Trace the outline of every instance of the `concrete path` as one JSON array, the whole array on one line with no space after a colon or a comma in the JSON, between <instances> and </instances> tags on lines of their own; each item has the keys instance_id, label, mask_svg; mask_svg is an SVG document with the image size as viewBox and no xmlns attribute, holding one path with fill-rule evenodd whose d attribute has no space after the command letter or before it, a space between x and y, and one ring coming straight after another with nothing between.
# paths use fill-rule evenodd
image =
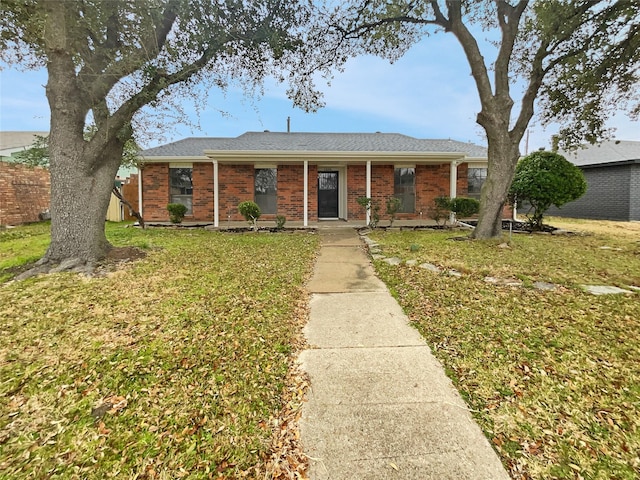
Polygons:
<instances>
[{"instance_id":1,"label":"concrete path","mask_svg":"<svg viewBox=\"0 0 640 480\"><path fill-rule=\"evenodd\" d=\"M309 287L311 294L310 319L304 331L310 347L299 356L302 367L309 375L311 386L300 424L302 445L311 462L309 478L313 480L372 479L475 479L500 480L509 478L489 443L471 417L465 404L417 331L408 325L406 317L383 283L377 278L359 237L353 228L319 229L322 246Z\"/></svg>"}]
</instances>

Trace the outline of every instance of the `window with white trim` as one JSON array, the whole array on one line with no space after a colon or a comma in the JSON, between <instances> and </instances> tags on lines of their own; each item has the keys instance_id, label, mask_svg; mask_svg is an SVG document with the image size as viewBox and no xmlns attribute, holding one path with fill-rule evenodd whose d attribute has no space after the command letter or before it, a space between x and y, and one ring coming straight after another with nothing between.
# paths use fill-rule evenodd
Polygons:
<instances>
[{"instance_id":1,"label":"window with white trim","mask_svg":"<svg viewBox=\"0 0 640 480\"><path fill-rule=\"evenodd\" d=\"M468 173L467 177L468 181L468 197L475 198L480 198L481 193L481 189L486 179L487 175L487 168L468 168Z\"/></svg>"},{"instance_id":2,"label":"window with white trim","mask_svg":"<svg viewBox=\"0 0 640 480\"><path fill-rule=\"evenodd\" d=\"M260 208L262 214L277 214L277 168L255 168L254 195L254 201Z\"/></svg>"},{"instance_id":3,"label":"window with white trim","mask_svg":"<svg viewBox=\"0 0 640 480\"><path fill-rule=\"evenodd\" d=\"M193 168L169 168L170 186L170 203L184 204L187 208L186 215L192 215L193 180L192 182L193 172Z\"/></svg>"},{"instance_id":4,"label":"window with white trim","mask_svg":"<svg viewBox=\"0 0 640 480\"><path fill-rule=\"evenodd\" d=\"M415 213L415 168L411 167L407 168L395 168L394 173L394 197L395 197L401 200L401 206L398 213Z\"/></svg>"}]
</instances>

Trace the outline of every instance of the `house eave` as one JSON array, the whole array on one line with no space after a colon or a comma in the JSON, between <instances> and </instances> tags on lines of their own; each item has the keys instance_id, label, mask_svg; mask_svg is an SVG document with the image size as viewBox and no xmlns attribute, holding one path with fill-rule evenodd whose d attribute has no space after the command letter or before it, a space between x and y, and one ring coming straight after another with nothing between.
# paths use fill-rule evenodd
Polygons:
<instances>
[{"instance_id":1,"label":"house eave","mask_svg":"<svg viewBox=\"0 0 640 480\"><path fill-rule=\"evenodd\" d=\"M369 161L373 163L400 163L433 164L457 162L462 163L486 163L488 159L481 157L471 157L462 152L418 152L396 151L383 152L369 151L235 151L204 150L204 156L154 156L142 157L142 163L208 163L214 161L227 164L248 164L260 162L265 162L278 164L297 163L308 161L312 164L326 163L339 164L363 164Z\"/></svg>"},{"instance_id":2,"label":"house eave","mask_svg":"<svg viewBox=\"0 0 640 480\"><path fill-rule=\"evenodd\" d=\"M225 163L251 163L257 160L264 161L278 161L278 163L295 163L305 160L315 163L328 161L342 163L363 163L370 161L377 163L385 163L403 161L409 161L421 163L439 163L466 160L465 154L460 152L417 152L395 151L384 152L376 151L261 151L210 151L203 151L209 158Z\"/></svg>"},{"instance_id":3,"label":"house eave","mask_svg":"<svg viewBox=\"0 0 640 480\"><path fill-rule=\"evenodd\" d=\"M640 164L640 159L631 159L627 160L624 160L608 162L590 164L582 165L575 165L582 169L588 169L601 168L621 166L631 165L636 164Z\"/></svg>"}]
</instances>

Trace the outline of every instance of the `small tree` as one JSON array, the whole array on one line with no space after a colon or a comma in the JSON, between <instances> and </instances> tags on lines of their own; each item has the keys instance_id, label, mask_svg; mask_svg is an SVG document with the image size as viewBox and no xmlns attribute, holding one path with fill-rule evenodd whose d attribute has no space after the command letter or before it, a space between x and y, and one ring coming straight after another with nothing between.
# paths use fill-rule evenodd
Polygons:
<instances>
[{"instance_id":1,"label":"small tree","mask_svg":"<svg viewBox=\"0 0 640 480\"><path fill-rule=\"evenodd\" d=\"M516 168L514 180L510 188L509 197L511 203L529 203L531 207L529 212L533 211L532 215L526 214L533 230L542 230L543 215L551 205L559 207L582 196L586 191L587 185L582 171L559 154L545 151L537 151L522 159L518 164Z\"/></svg>"},{"instance_id":2,"label":"small tree","mask_svg":"<svg viewBox=\"0 0 640 480\"><path fill-rule=\"evenodd\" d=\"M238 204L238 209L240 213L253 227L254 231L258 231L257 221L261 215L261 211L259 207L255 202L251 201L245 201Z\"/></svg>"},{"instance_id":3,"label":"small tree","mask_svg":"<svg viewBox=\"0 0 640 480\"><path fill-rule=\"evenodd\" d=\"M396 215L400 209L402 205L401 199L394 197L389 197L386 202L386 214L390 216L390 227L392 226Z\"/></svg>"},{"instance_id":4,"label":"small tree","mask_svg":"<svg viewBox=\"0 0 640 480\"><path fill-rule=\"evenodd\" d=\"M372 198L366 197L358 197L356 200L359 205L364 208L366 212L370 214L369 222L368 226L375 229L379 221L379 211L380 207Z\"/></svg>"},{"instance_id":5,"label":"small tree","mask_svg":"<svg viewBox=\"0 0 640 480\"><path fill-rule=\"evenodd\" d=\"M451 198L444 196L439 196L434 199L434 204L429 211L429 215L436 223L439 227L441 220L445 225L451 210Z\"/></svg>"}]
</instances>

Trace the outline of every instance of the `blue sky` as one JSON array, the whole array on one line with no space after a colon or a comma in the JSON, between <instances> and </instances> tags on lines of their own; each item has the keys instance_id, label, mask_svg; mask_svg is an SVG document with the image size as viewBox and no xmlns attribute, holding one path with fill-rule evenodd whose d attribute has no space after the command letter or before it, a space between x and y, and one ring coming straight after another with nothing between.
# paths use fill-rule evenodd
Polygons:
<instances>
[{"instance_id":1,"label":"blue sky","mask_svg":"<svg viewBox=\"0 0 640 480\"><path fill-rule=\"evenodd\" d=\"M210 92L209 102L200 115L200 130L183 125L173 125L161 136L156 136L144 143L142 147L149 147L190 136L236 136L248 131L286 131L287 117L291 117L291 130L311 132L394 132L421 138L449 138L486 145L482 129L475 122L479 102L469 67L459 46L451 35L439 34L425 39L394 64L376 57L361 57L351 60L343 73L337 73L330 86L317 82L325 96L326 106L316 113L306 113L299 109L294 109L285 94L285 86L267 82L263 96L254 100L245 98L240 90L232 88L224 95L216 91ZM0 130L49 130L49 111L44 89L47 74L43 71L21 72L7 68L0 72ZM534 120L530 126L528 147L523 138L522 153L550 145L550 136L558 129L553 127L545 130ZM615 138L640 141L640 122L634 122L619 114L609 126L617 128ZM184 107L194 122L198 122L194 108L187 103ZM512 96L519 98L520 90L516 85Z\"/></svg>"}]
</instances>

